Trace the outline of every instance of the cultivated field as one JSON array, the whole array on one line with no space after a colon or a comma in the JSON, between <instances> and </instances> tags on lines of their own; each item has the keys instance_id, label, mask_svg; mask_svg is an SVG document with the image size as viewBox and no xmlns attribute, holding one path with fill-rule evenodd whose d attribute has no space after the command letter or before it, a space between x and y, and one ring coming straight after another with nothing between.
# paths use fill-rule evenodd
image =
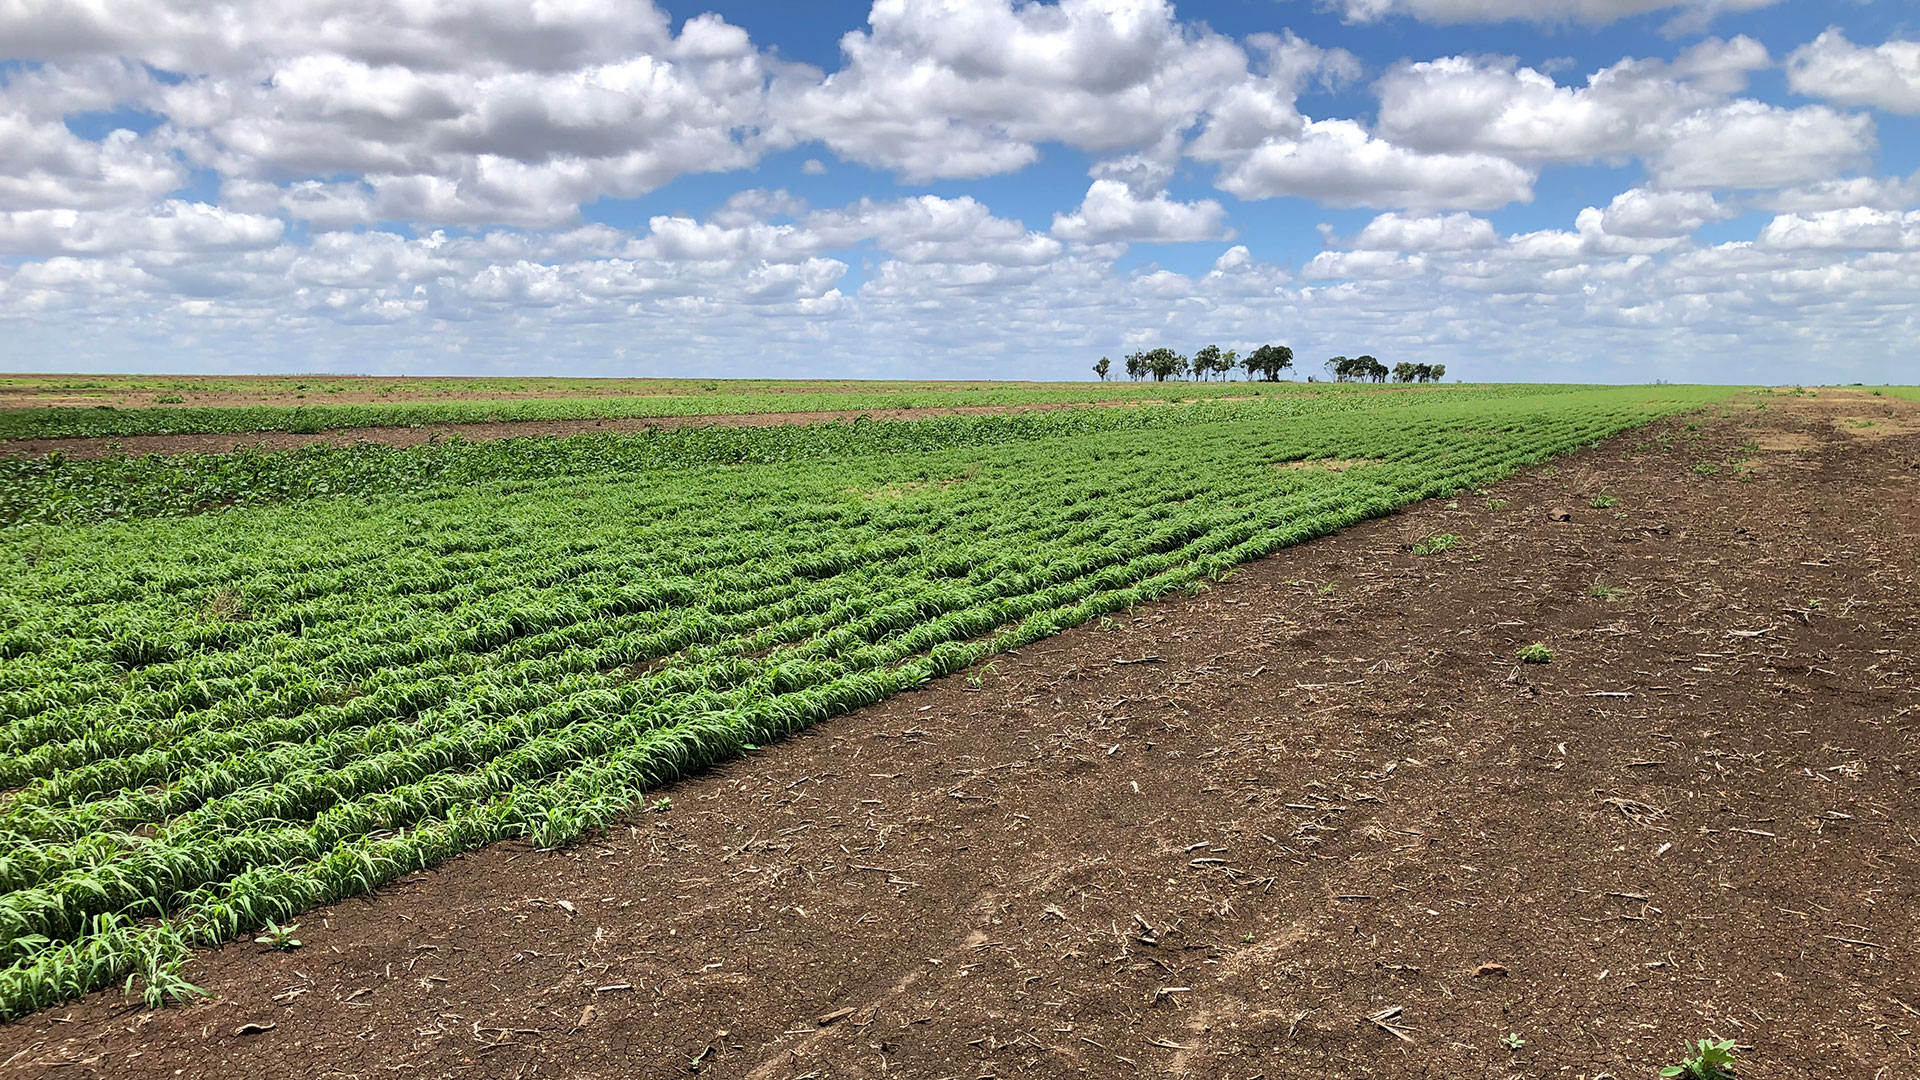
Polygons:
<instances>
[{"instance_id":1,"label":"cultivated field","mask_svg":"<svg viewBox=\"0 0 1920 1080\"><path fill-rule=\"evenodd\" d=\"M1707 1032L1737 1038L1763 1075L1911 1075L1912 992L1915 679L1899 637L1920 623L1913 545L1920 410L1896 393L1752 394L1723 389L1449 387L782 428L710 427L550 439L162 459L10 460L0 473L0 709L5 713L0 1002L9 1066L86 1075L813 1075L1643 1075ZM192 949L297 918L304 948ZM200 1001L149 1014L141 996Z\"/></svg>"}]
</instances>

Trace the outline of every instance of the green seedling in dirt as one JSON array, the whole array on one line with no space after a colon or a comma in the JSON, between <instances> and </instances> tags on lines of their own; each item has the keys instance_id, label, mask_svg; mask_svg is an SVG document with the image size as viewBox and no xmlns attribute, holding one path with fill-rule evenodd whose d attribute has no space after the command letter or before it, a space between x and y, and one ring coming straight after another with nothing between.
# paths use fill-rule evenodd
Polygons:
<instances>
[{"instance_id":1,"label":"green seedling in dirt","mask_svg":"<svg viewBox=\"0 0 1920 1080\"><path fill-rule=\"evenodd\" d=\"M984 668L977 670L969 675L967 681L968 687L974 690L982 690L987 674L997 674L997 666L989 662Z\"/></svg>"},{"instance_id":2,"label":"green seedling in dirt","mask_svg":"<svg viewBox=\"0 0 1920 1080\"><path fill-rule=\"evenodd\" d=\"M1625 594L1627 590L1622 587L1607 584L1597 578L1590 588L1589 595L1595 598L1610 600Z\"/></svg>"},{"instance_id":3,"label":"green seedling in dirt","mask_svg":"<svg viewBox=\"0 0 1920 1080\"><path fill-rule=\"evenodd\" d=\"M1518 650L1517 657L1521 662L1529 664L1546 664L1552 662L1553 654L1550 648L1543 643L1536 642L1528 645Z\"/></svg>"},{"instance_id":4,"label":"green seedling in dirt","mask_svg":"<svg viewBox=\"0 0 1920 1080\"><path fill-rule=\"evenodd\" d=\"M1502 499L1488 499L1486 505L1487 510L1492 511L1501 511L1510 507L1512 503L1508 500Z\"/></svg>"},{"instance_id":5,"label":"green seedling in dirt","mask_svg":"<svg viewBox=\"0 0 1920 1080\"><path fill-rule=\"evenodd\" d=\"M1559 472L1558 468L1553 466L1548 466L1537 470L1535 475L1541 478L1550 479L1558 476Z\"/></svg>"},{"instance_id":6,"label":"green seedling in dirt","mask_svg":"<svg viewBox=\"0 0 1920 1080\"><path fill-rule=\"evenodd\" d=\"M1712 462L1700 462L1692 467L1692 471L1701 475L1713 475L1719 471L1719 466Z\"/></svg>"},{"instance_id":7,"label":"green seedling in dirt","mask_svg":"<svg viewBox=\"0 0 1920 1080\"><path fill-rule=\"evenodd\" d=\"M1461 536L1449 533L1437 533L1412 545L1410 549L1413 554L1425 556L1438 554L1451 550L1461 542Z\"/></svg>"},{"instance_id":8,"label":"green seedling in dirt","mask_svg":"<svg viewBox=\"0 0 1920 1080\"><path fill-rule=\"evenodd\" d=\"M284 927L270 920L266 925L265 932L254 939L256 943L263 944L280 951L290 951L302 947L302 942L292 935L299 930L299 923L288 924Z\"/></svg>"},{"instance_id":9,"label":"green seedling in dirt","mask_svg":"<svg viewBox=\"0 0 1920 1080\"><path fill-rule=\"evenodd\" d=\"M1615 497L1603 493L1595 496L1590 503L1593 508L1600 509L1606 509L1611 508L1617 505L1619 501Z\"/></svg>"},{"instance_id":10,"label":"green seedling in dirt","mask_svg":"<svg viewBox=\"0 0 1920 1080\"><path fill-rule=\"evenodd\" d=\"M667 813L672 807L672 799L669 797L664 797L655 800L651 805L650 809L655 813Z\"/></svg>"},{"instance_id":11,"label":"green seedling in dirt","mask_svg":"<svg viewBox=\"0 0 1920 1080\"><path fill-rule=\"evenodd\" d=\"M1662 1067L1659 1076L1686 1080L1729 1080L1734 1076L1735 1052L1736 1042L1730 1039L1722 1040L1707 1038L1688 1046L1688 1055L1677 1065Z\"/></svg>"},{"instance_id":12,"label":"green seedling in dirt","mask_svg":"<svg viewBox=\"0 0 1920 1080\"><path fill-rule=\"evenodd\" d=\"M1806 603L1807 610L1818 610L1822 605L1822 600L1819 598L1810 598Z\"/></svg>"},{"instance_id":13,"label":"green seedling in dirt","mask_svg":"<svg viewBox=\"0 0 1920 1080\"><path fill-rule=\"evenodd\" d=\"M1183 592L1190 597L1198 596L1211 588L1211 585L1204 581L1196 580L1187 583L1183 588Z\"/></svg>"},{"instance_id":14,"label":"green seedling in dirt","mask_svg":"<svg viewBox=\"0 0 1920 1080\"><path fill-rule=\"evenodd\" d=\"M1247 932L1242 939L1243 943L1252 943L1255 939L1255 935L1251 932Z\"/></svg>"},{"instance_id":15,"label":"green seedling in dirt","mask_svg":"<svg viewBox=\"0 0 1920 1080\"><path fill-rule=\"evenodd\" d=\"M1526 1044L1526 1040L1517 1033L1510 1033L1501 1039L1501 1042L1508 1050L1516 1052L1522 1049Z\"/></svg>"}]
</instances>

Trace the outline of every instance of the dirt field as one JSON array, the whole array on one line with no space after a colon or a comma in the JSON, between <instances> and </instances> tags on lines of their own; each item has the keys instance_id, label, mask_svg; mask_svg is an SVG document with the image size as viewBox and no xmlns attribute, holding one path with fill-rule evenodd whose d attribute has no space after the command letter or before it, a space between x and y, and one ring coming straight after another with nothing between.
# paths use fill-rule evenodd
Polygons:
<instances>
[{"instance_id":1,"label":"dirt field","mask_svg":"<svg viewBox=\"0 0 1920 1080\"><path fill-rule=\"evenodd\" d=\"M894 698L664 792L672 806L557 854L503 844L301 919L299 952L235 944L187 969L214 1000L150 1013L107 993L0 1027L0 1075L75 1077L950 1077L1485 1077L1644 1078L1708 1032L1740 1040L1743 1078L1920 1076L1920 678L1911 649L1920 621L1920 405L1826 390L1635 432L1472 497L1426 503L1245 567L1232 581L1027 647L985 669ZM1452 551L1420 557L1406 548L1438 532L1462 537ZM1517 665L1517 648L1547 643L1551 664Z\"/></svg>"}]
</instances>

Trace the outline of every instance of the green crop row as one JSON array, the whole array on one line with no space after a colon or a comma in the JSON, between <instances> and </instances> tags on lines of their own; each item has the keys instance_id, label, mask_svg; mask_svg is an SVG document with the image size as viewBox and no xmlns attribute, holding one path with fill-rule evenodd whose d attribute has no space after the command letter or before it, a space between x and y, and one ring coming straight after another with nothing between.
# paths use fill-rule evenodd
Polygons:
<instances>
[{"instance_id":1,"label":"green crop row","mask_svg":"<svg viewBox=\"0 0 1920 1080\"><path fill-rule=\"evenodd\" d=\"M34 463L0 475L15 527L0 532L0 788L0 987L0 1015L16 1015L138 973L153 979L187 954L502 837L555 845L616 819L649 789L814 722L1411 501L1485 484L1558 453L1726 395L1703 388L1470 388L1205 403L1149 410L1082 410L890 424L871 423L247 456L225 513L106 520L105 506L151 516L195 508L163 497L167 483L206 483L224 460ZM1362 463L1339 472L1286 465L1333 457Z\"/></svg>"},{"instance_id":2,"label":"green crop row","mask_svg":"<svg viewBox=\"0 0 1920 1080\"><path fill-rule=\"evenodd\" d=\"M637 419L805 412L859 412L902 409L1079 404L1094 402L1156 402L1363 392L1361 388L1336 384L1171 382L1044 385L1029 384L940 389L786 391L744 390L733 392L475 400L169 407L66 406L0 410L0 440L217 433L289 432L308 433L349 428L515 421L560 421L606 419Z\"/></svg>"}]
</instances>

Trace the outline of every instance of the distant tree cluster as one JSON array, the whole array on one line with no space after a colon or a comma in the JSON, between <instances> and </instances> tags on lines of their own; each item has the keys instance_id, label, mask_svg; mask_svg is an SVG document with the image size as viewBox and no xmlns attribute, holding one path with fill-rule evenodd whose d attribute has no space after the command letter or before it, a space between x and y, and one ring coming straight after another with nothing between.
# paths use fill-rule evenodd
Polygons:
<instances>
[{"instance_id":1,"label":"distant tree cluster","mask_svg":"<svg viewBox=\"0 0 1920 1080\"><path fill-rule=\"evenodd\" d=\"M1150 379L1157 382L1192 377L1204 381L1216 376L1229 379L1234 371L1244 369L1248 378L1276 382L1284 371L1294 368L1294 352L1289 346L1270 344L1258 346L1243 357L1234 350L1207 344L1190 358L1164 346L1127 355L1123 360L1125 375L1131 380ZM1383 384L1390 376L1396 383L1440 381L1446 370L1444 365L1399 363L1391 369L1369 354L1356 357L1337 356L1325 362L1327 370L1338 381L1369 381ZM1101 380L1109 379L1113 366L1110 358L1103 356L1091 367Z\"/></svg>"},{"instance_id":2,"label":"distant tree cluster","mask_svg":"<svg viewBox=\"0 0 1920 1080\"><path fill-rule=\"evenodd\" d=\"M1390 369L1369 354L1356 357L1335 356L1326 362L1326 369L1335 377L1336 381L1363 381L1386 382Z\"/></svg>"},{"instance_id":3,"label":"distant tree cluster","mask_svg":"<svg viewBox=\"0 0 1920 1080\"><path fill-rule=\"evenodd\" d=\"M1242 358L1235 350L1209 344L1188 357L1164 346L1131 354L1123 359L1125 373L1130 380L1151 379L1158 382L1191 376L1203 381L1216 377L1227 378L1243 367L1250 378L1258 377L1270 381L1277 380L1281 371L1293 366L1293 351L1285 345L1261 345ZM1110 358L1103 356L1091 367L1101 380L1108 379L1112 369Z\"/></svg>"}]
</instances>

